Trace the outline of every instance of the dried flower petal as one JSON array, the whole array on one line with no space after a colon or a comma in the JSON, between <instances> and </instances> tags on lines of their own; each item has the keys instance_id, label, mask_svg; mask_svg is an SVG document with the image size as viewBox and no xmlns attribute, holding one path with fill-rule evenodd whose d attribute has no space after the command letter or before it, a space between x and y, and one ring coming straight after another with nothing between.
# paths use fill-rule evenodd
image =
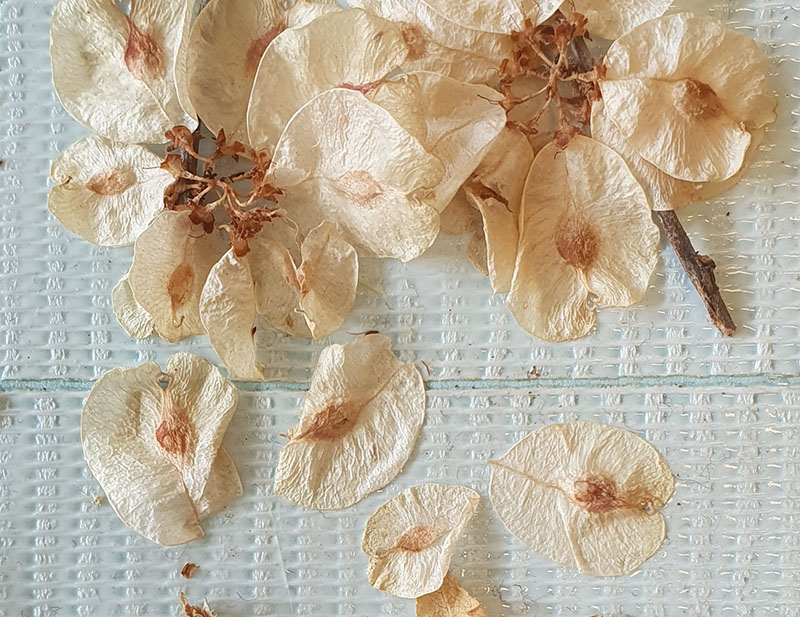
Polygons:
<instances>
[{"instance_id":1,"label":"dried flower petal","mask_svg":"<svg viewBox=\"0 0 800 617\"><path fill-rule=\"evenodd\" d=\"M563 0L504 0L500 2L481 0L419 0L448 20L464 27L487 32L506 34L523 29L525 20L529 19L535 24L542 23L556 11L561 4Z\"/></svg>"},{"instance_id":2,"label":"dried flower petal","mask_svg":"<svg viewBox=\"0 0 800 617\"><path fill-rule=\"evenodd\" d=\"M607 111L628 144L641 156L673 177L695 182L720 181L730 177L740 169L750 140L749 132L774 121L776 100L767 83L767 60L754 41L745 35L730 30L719 20L682 13L646 22L615 42L605 57L606 77L600 83Z\"/></svg>"},{"instance_id":3,"label":"dried flower petal","mask_svg":"<svg viewBox=\"0 0 800 617\"><path fill-rule=\"evenodd\" d=\"M552 341L562 341L586 335L595 323L595 314L587 305L588 296L593 293L599 306L627 306L641 300L657 262L659 231L652 221L648 201L642 189L620 156L600 142L578 135L562 153L554 143L546 147L536 156L526 183L522 206L519 253L507 304L521 326L537 337Z\"/></svg>"},{"instance_id":4,"label":"dried flower petal","mask_svg":"<svg viewBox=\"0 0 800 617\"><path fill-rule=\"evenodd\" d=\"M320 93L332 88L342 87L360 91L369 88L403 63L408 51L399 28L390 22L357 9L328 13L301 28L288 30L275 39L264 54L253 87L247 115L247 122L250 144L257 149L270 149L276 145L284 128L295 113L306 103Z\"/></svg>"},{"instance_id":5,"label":"dried flower petal","mask_svg":"<svg viewBox=\"0 0 800 617\"><path fill-rule=\"evenodd\" d=\"M333 345L322 350L298 425L289 432L290 442L282 449L275 475L275 494L296 505L321 510L347 508L389 483L401 470L416 444L424 418L426 398L422 377L413 364L399 362L394 356L389 339L379 335L364 335L348 345Z\"/></svg>"},{"instance_id":6,"label":"dried flower petal","mask_svg":"<svg viewBox=\"0 0 800 617\"><path fill-rule=\"evenodd\" d=\"M190 0L140 0L132 4L130 15L125 15L114 3L103 0L59 0L52 17L50 52L55 89L66 110L81 124L105 137L127 143L164 143L164 133L175 125L185 125L193 129L198 123L183 110L178 99L175 82L175 67L188 13L186 5Z\"/></svg>"},{"instance_id":7,"label":"dried flower petal","mask_svg":"<svg viewBox=\"0 0 800 617\"><path fill-rule=\"evenodd\" d=\"M431 593L418 597L416 601L416 617L489 617L483 606L466 591L453 576L447 573L441 588Z\"/></svg>"},{"instance_id":8,"label":"dried flower petal","mask_svg":"<svg viewBox=\"0 0 800 617\"><path fill-rule=\"evenodd\" d=\"M287 11L280 0L211 0L195 19L187 49L187 79L190 98L207 127L216 135L222 130L230 141L248 142L246 123L247 107L257 69L262 56L271 42L287 28L303 25L318 15L317 11L333 10L333 6L326 2L301 2Z\"/></svg>"},{"instance_id":9,"label":"dried flower petal","mask_svg":"<svg viewBox=\"0 0 800 617\"><path fill-rule=\"evenodd\" d=\"M256 362L254 339L256 328L256 292L248 256L237 257L231 248L213 267L208 275L199 303L199 313L210 341L220 359L234 378L249 380L263 380L263 366Z\"/></svg>"},{"instance_id":10,"label":"dried flower petal","mask_svg":"<svg viewBox=\"0 0 800 617\"><path fill-rule=\"evenodd\" d=\"M275 151L271 181L286 192L280 203L304 233L324 221L337 223L347 241L365 256L392 257L405 261L415 258L430 246L438 232L438 213L424 201L443 176L444 170L438 159L430 154L383 109L367 100L358 92L345 89L333 89L320 94L299 110L286 128Z\"/></svg>"},{"instance_id":11,"label":"dried flower petal","mask_svg":"<svg viewBox=\"0 0 800 617\"><path fill-rule=\"evenodd\" d=\"M48 201L48 208L65 228L90 242L103 246L119 246L133 243L162 209L164 191L173 181L172 175L159 168L161 160L142 146L114 143L98 136L90 136L71 145L53 164L50 178L59 185L52 188Z\"/></svg>"},{"instance_id":12,"label":"dried flower petal","mask_svg":"<svg viewBox=\"0 0 800 617\"><path fill-rule=\"evenodd\" d=\"M416 598L439 589L443 584L456 543L476 510L480 497L478 493L466 487L435 484L420 484L404 491L379 508L367 521L362 548L369 558L367 577L371 585L382 591L399 597Z\"/></svg>"},{"instance_id":13,"label":"dried flower petal","mask_svg":"<svg viewBox=\"0 0 800 617\"><path fill-rule=\"evenodd\" d=\"M251 252L248 256L256 289L258 313L266 318L273 327L294 336L317 339L326 337L340 327L354 305L358 280L358 259L354 248L344 240L334 224L324 223L311 230L301 245L301 261L298 266L287 247L281 243L256 239L250 243Z\"/></svg>"},{"instance_id":14,"label":"dried flower petal","mask_svg":"<svg viewBox=\"0 0 800 617\"><path fill-rule=\"evenodd\" d=\"M666 535L665 521L659 510L667 504L674 490L674 480L668 465L651 445L631 432L616 427L595 423L577 421L538 428L520 441L500 460L492 463L491 500L496 512L510 532L535 551L562 565L592 576L616 576L633 572L660 547Z\"/></svg>"},{"instance_id":15,"label":"dried flower petal","mask_svg":"<svg viewBox=\"0 0 800 617\"><path fill-rule=\"evenodd\" d=\"M400 23L405 41L409 48L409 54L402 67L408 72L421 70L432 71L462 81L474 83L486 83L498 76L498 69L503 60L513 55L513 43L508 33L496 34L463 27L445 18L425 4L416 0L350 0L350 5L362 8L382 17Z\"/></svg>"},{"instance_id":16,"label":"dried flower petal","mask_svg":"<svg viewBox=\"0 0 800 617\"><path fill-rule=\"evenodd\" d=\"M670 6L672 0L570 0L568 5L571 9L584 15L588 21L587 28L591 34L608 39L616 39L620 37L646 21L662 16Z\"/></svg>"},{"instance_id":17,"label":"dried flower petal","mask_svg":"<svg viewBox=\"0 0 800 617\"><path fill-rule=\"evenodd\" d=\"M155 325L152 317L135 299L126 274L113 289L111 294L112 306L114 314L122 328L132 337L136 339L143 339L152 336L155 332Z\"/></svg>"},{"instance_id":18,"label":"dried flower petal","mask_svg":"<svg viewBox=\"0 0 800 617\"><path fill-rule=\"evenodd\" d=\"M153 361L133 369L115 369L106 373L98 380L87 398L81 418L81 437L87 464L103 488L110 503L123 522L133 530L154 542L165 545L182 544L203 535L200 518L222 507L239 492L238 475L228 458L221 461L217 454L222 437L237 404L238 395L232 384L223 378L215 367L200 357L182 353L168 359L166 375L170 383L164 390L158 381L165 375ZM211 490L211 484L219 484L220 475L231 485L224 490Z\"/></svg>"}]
</instances>

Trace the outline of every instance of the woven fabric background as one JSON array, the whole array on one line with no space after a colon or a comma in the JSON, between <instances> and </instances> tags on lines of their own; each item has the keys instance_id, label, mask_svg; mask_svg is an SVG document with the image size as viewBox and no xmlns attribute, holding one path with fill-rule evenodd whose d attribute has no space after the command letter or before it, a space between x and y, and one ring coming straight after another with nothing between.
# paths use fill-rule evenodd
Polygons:
<instances>
[{"instance_id":1,"label":"woven fabric background","mask_svg":"<svg viewBox=\"0 0 800 617\"><path fill-rule=\"evenodd\" d=\"M96 507L91 499L102 493L85 466L79 442L79 410L93 379L114 366L131 366L187 349L215 359L206 341L198 339L171 346L160 341L133 342L116 323L110 309L110 290L130 264L131 250L96 249L62 229L46 210L49 164L65 147L87 133L63 111L50 86L48 26L54 0L0 0L0 303L0 616L176 615L175 595L183 588L194 601L206 595L221 617L260 615L413 615L413 602L389 598L368 586L360 541L365 519L391 495L422 480L468 484L487 497L488 459L500 455L532 427L577 417L625 425L653 442L668 459L679 480L675 498L665 511L670 535L662 550L635 575L614 579L590 579L550 564L509 537L485 500L453 560L453 571L495 617L518 615L747 616L800 616L800 284L798 134L800 111L800 6L783 0L680 0L675 7L720 17L757 40L771 59L772 82L780 100L778 123L770 129L757 162L737 188L711 204L693 206L680 214L697 248L716 258L718 279L740 329L735 339L724 339L711 326L670 249L665 247L648 295L639 308L602 311L597 333L573 344L547 345L525 334L465 257L466 238L442 238L427 255L412 264L368 263L369 285L362 287L354 314L332 339L315 343L291 339L262 328L257 338L271 383L248 384L226 442L243 478L245 496L206 524L207 537L179 549L160 549L126 530L106 503ZM321 347L373 328L391 337L402 359L428 365L429 411L423 439L407 469L394 484L348 511L322 514L295 509L272 495L272 469ZM177 575L186 560L202 566L190 582Z\"/></svg>"}]
</instances>

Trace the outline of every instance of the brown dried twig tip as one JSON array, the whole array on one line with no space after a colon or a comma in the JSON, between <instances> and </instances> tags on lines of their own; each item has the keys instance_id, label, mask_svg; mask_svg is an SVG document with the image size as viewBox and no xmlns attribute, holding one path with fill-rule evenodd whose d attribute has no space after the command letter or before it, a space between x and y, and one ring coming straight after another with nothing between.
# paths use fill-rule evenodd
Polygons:
<instances>
[{"instance_id":1,"label":"brown dried twig tip","mask_svg":"<svg viewBox=\"0 0 800 617\"><path fill-rule=\"evenodd\" d=\"M199 566L193 563L186 563L181 570L180 573L183 578L187 579L191 578L197 569L199 569Z\"/></svg>"},{"instance_id":2,"label":"brown dried twig tip","mask_svg":"<svg viewBox=\"0 0 800 617\"><path fill-rule=\"evenodd\" d=\"M702 299L706 307L711 321L724 336L733 336L736 326L729 312L715 279L714 272L716 264L709 256L701 255L695 250L675 211L657 211L658 219L683 267Z\"/></svg>"}]
</instances>

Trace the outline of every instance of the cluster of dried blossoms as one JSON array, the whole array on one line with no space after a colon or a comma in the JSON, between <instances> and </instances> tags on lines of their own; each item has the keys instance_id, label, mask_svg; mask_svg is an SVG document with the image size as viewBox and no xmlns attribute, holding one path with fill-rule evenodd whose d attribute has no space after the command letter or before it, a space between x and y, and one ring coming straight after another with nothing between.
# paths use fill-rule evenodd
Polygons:
<instances>
[{"instance_id":1,"label":"cluster of dried blossoms","mask_svg":"<svg viewBox=\"0 0 800 617\"><path fill-rule=\"evenodd\" d=\"M611 4L597 0L546 1L354 0L346 10L329 0L298 0L288 8L278 0L211 0L195 18L196 0L130 0L129 9L108 0L59 0L52 20L51 51L55 88L67 111L96 134L75 143L54 165L49 209L67 228L92 242L106 246L135 245L132 268L112 292L114 311L123 327L135 338L157 335L170 342L205 333L234 377L261 380L264 368L255 360L254 335L259 317L278 330L298 337L323 338L338 328L354 306L360 256L411 260L423 254L440 232L474 232L468 251L525 330L546 340L561 341L586 335L595 327L595 306L628 306L641 300L657 261L658 232L650 211L655 209L723 331L731 333L734 327L713 283L713 261L696 256L672 211L726 189L734 183L758 145L763 127L774 119L775 98L766 86L767 63L753 41L712 19L684 14L662 16L669 3L663 0L632 0ZM587 49L588 32L616 39L600 63ZM168 152L163 160L140 144L166 143Z\"/></svg>"}]
</instances>

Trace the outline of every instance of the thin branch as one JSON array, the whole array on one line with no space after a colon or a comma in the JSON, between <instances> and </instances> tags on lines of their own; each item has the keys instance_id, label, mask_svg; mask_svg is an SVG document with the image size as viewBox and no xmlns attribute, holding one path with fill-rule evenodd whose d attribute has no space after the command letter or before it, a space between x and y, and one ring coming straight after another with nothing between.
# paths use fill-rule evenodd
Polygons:
<instances>
[{"instance_id":1,"label":"thin branch","mask_svg":"<svg viewBox=\"0 0 800 617\"><path fill-rule=\"evenodd\" d=\"M724 336L733 336L736 326L722 297L714 275L716 264L709 256L701 255L695 250L675 211L657 211L657 216L684 269L698 292L706 307L711 321Z\"/></svg>"}]
</instances>

